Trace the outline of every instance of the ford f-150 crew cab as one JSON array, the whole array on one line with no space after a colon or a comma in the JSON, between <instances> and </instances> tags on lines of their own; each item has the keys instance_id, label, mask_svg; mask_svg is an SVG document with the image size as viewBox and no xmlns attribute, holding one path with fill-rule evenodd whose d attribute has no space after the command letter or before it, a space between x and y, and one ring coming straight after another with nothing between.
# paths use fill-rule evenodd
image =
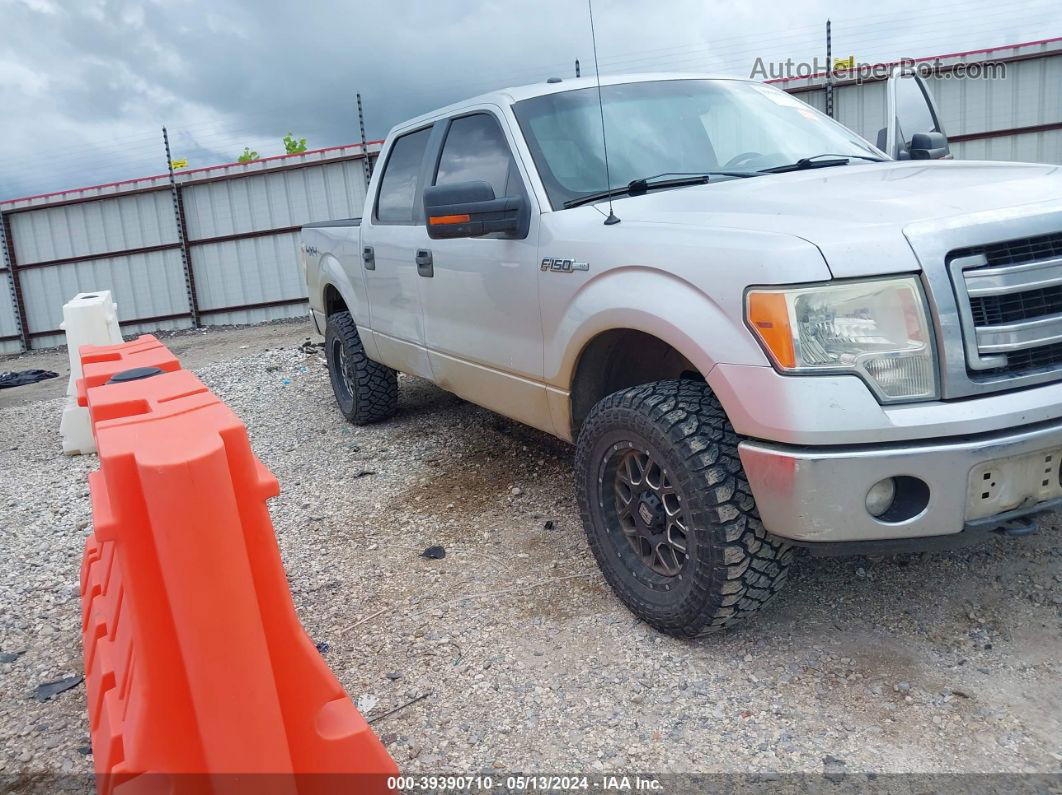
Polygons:
<instances>
[{"instance_id":1,"label":"ford f-150 crew cab","mask_svg":"<svg viewBox=\"0 0 1062 795\"><path fill-rule=\"evenodd\" d=\"M917 78L897 76L888 86L890 121L875 146L781 90L748 80L652 75L549 83L500 91L444 108L394 127L383 146L361 219L310 224L303 230L301 254L313 320L321 334L339 410L355 424L384 420L397 409L397 371L419 376L477 404L575 443L576 492L590 546L609 584L634 613L663 631L691 637L724 627L756 611L784 585L794 544L826 552L881 551L959 542L997 529L1016 536L1035 527L1029 516L1062 503L1062 169L1050 165L952 161L934 106Z\"/></svg>"}]
</instances>

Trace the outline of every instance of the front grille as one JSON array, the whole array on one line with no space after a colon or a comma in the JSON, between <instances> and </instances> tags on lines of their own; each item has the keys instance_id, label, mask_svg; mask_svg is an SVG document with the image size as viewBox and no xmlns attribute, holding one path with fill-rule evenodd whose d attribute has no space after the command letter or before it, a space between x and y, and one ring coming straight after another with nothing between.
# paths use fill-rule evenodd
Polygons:
<instances>
[{"instance_id":1,"label":"front grille","mask_svg":"<svg viewBox=\"0 0 1062 795\"><path fill-rule=\"evenodd\" d=\"M992 244L976 249L969 249L969 253L983 253L989 267L1024 263L1057 257L1062 257L1062 232L1019 239ZM957 252L958 257L964 255Z\"/></svg>"},{"instance_id":2,"label":"front grille","mask_svg":"<svg viewBox=\"0 0 1062 795\"><path fill-rule=\"evenodd\" d=\"M969 313L964 319L968 372L973 380L1040 373L1062 369L1062 232L1011 240L950 252L948 262L960 301L968 301Z\"/></svg>"},{"instance_id":3,"label":"front grille","mask_svg":"<svg viewBox=\"0 0 1062 795\"><path fill-rule=\"evenodd\" d=\"M983 326L1009 324L1047 315L1062 313L1062 286L1042 288L1006 295L971 297L970 303L975 325Z\"/></svg>"},{"instance_id":4,"label":"front grille","mask_svg":"<svg viewBox=\"0 0 1062 795\"><path fill-rule=\"evenodd\" d=\"M1002 368L995 368L981 372L988 373L1004 373L1008 372L1021 374L1056 368L1062 363L1062 343L1055 343L1027 350L1010 353L1007 357L1007 365Z\"/></svg>"}]
</instances>

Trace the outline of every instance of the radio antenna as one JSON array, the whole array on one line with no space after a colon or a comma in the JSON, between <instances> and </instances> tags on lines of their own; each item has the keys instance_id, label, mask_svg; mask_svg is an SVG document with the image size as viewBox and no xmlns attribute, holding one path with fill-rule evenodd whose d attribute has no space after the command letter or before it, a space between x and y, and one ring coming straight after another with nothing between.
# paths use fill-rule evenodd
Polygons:
<instances>
[{"instance_id":1,"label":"radio antenna","mask_svg":"<svg viewBox=\"0 0 1062 795\"><path fill-rule=\"evenodd\" d=\"M600 73L599 69L592 6L592 0L587 0L590 19L597 92L601 125L604 160L606 179L606 190L610 192L612 188L611 184L607 145L601 88ZM614 214L612 196L608 195L609 213L604 225L613 225L619 223L621 219Z\"/></svg>"}]
</instances>

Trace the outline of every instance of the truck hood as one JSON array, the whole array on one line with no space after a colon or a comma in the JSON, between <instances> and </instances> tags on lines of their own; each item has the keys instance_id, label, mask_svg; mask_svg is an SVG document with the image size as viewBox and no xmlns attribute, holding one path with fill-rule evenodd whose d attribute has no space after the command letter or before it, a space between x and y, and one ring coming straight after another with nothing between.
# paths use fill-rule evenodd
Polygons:
<instances>
[{"instance_id":1,"label":"truck hood","mask_svg":"<svg viewBox=\"0 0 1062 795\"><path fill-rule=\"evenodd\" d=\"M794 235L818 246L835 278L917 271L920 267L904 235L904 228L913 222L948 218L1062 198L1062 167L1052 165L962 161L894 161L806 170L656 192L615 200L615 212L623 221L743 229ZM598 209L607 212L607 204L598 204Z\"/></svg>"}]
</instances>

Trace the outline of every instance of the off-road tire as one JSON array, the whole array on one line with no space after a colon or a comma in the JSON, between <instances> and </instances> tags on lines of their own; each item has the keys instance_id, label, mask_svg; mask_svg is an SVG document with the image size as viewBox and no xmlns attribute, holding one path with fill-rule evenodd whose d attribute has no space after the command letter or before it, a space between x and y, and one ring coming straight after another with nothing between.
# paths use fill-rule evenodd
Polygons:
<instances>
[{"instance_id":1,"label":"off-road tire","mask_svg":"<svg viewBox=\"0 0 1062 795\"><path fill-rule=\"evenodd\" d=\"M609 394L591 410L578 435L575 463L579 507L590 547L608 583L633 613L658 630L681 637L698 637L726 628L758 612L785 584L793 550L785 541L768 533L761 522L738 455L738 438L719 402L705 383L693 380L659 381ZM685 562L677 575L662 577L635 554L623 552L632 548L608 500L616 501L612 486L601 482L610 454L628 442L647 447L656 457L679 496L687 529Z\"/></svg>"},{"instance_id":2,"label":"off-road tire","mask_svg":"<svg viewBox=\"0 0 1062 795\"><path fill-rule=\"evenodd\" d=\"M325 351L331 383L340 411L347 420L358 425L381 421L392 416L396 412L398 396L397 374L394 370L368 358L353 319L348 311L329 314L325 335Z\"/></svg>"}]
</instances>

